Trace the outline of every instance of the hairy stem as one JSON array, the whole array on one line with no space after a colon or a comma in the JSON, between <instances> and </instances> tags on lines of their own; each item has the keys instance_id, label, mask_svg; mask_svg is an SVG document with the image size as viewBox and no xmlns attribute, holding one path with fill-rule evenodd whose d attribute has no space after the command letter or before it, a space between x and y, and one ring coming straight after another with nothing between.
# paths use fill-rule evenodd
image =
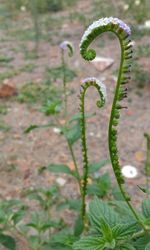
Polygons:
<instances>
[{"instance_id":1,"label":"hairy stem","mask_svg":"<svg viewBox=\"0 0 150 250\"><path fill-rule=\"evenodd\" d=\"M85 110L85 95L88 88L92 86L96 88L100 96L100 100L97 101L97 105L98 107L102 107L104 105L105 101L103 93L101 90L102 84L100 87L100 82L97 81L97 79L92 78L90 79L91 78L87 79L86 80L81 86L82 88L80 94L80 102L81 124L81 142L82 146L83 164L83 174L82 193L82 199L81 216L84 224L85 226L86 220L85 216L86 214L86 203L87 185L89 173L89 169L88 152L86 138L86 129ZM103 87L104 89L104 86Z\"/></svg>"},{"instance_id":2,"label":"hairy stem","mask_svg":"<svg viewBox=\"0 0 150 250\"><path fill-rule=\"evenodd\" d=\"M138 223L142 226L145 231L145 226L134 209L130 202L130 198L124 189L123 183L125 182L121 172L121 168L120 164L117 143L117 136L118 132L117 130L117 126L119 122L120 114L120 110L127 107L120 105L120 101L127 97L127 89L126 85L131 77L127 75L130 73L130 69L132 56L132 46L130 38L131 32L130 28L121 20L117 18L109 17L110 18L102 18L90 25L84 34L81 40L80 47L80 52L83 58L89 61L93 60L96 56L95 50L88 48L91 43L101 34L108 31L113 32L118 38L120 43L121 51L121 57L118 78L115 90L114 98L110 118L108 136L108 140L110 156L114 173L120 190L126 202L133 214Z\"/></svg>"}]
</instances>

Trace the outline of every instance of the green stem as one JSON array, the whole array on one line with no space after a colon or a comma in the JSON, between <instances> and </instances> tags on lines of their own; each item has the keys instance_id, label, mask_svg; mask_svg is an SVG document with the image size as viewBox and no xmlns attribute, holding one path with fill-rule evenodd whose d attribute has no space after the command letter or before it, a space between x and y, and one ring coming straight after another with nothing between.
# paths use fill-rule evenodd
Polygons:
<instances>
[{"instance_id":1,"label":"green stem","mask_svg":"<svg viewBox=\"0 0 150 250\"><path fill-rule=\"evenodd\" d=\"M86 134L86 129L85 110L85 95L88 88L92 86L96 88L100 96L100 100L98 102L97 100L97 105L99 108L103 106L105 102L105 100L103 94L101 90L101 86L98 84L100 84L97 80L97 79L92 78L85 81L85 83L81 85L82 88L80 94L80 104L81 122L81 142L82 146L83 164L83 174L82 193L82 199L81 216L85 227L86 221L86 216L85 218L86 212L86 201L87 187L89 172L88 151L87 149Z\"/></svg>"},{"instance_id":2,"label":"green stem","mask_svg":"<svg viewBox=\"0 0 150 250\"><path fill-rule=\"evenodd\" d=\"M67 93L66 78L66 68L64 54L64 50L62 50L61 53L62 62L63 76L63 85L64 99L64 112L65 122L67 122L67 117L68 113L67 106Z\"/></svg>"},{"instance_id":3,"label":"green stem","mask_svg":"<svg viewBox=\"0 0 150 250\"><path fill-rule=\"evenodd\" d=\"M127 204L135 218L145 231L145 226L143 222L141 220L133 207L129 201L129 200L124 189L120 180L120 171L118 175L119 168L116 172L116 164L118 165L117 161L115 165L114 160L114 154L112 150L112 143L113 125L113 121L115 117L115 113L117 101L118 101L119 91L121 80L124 61L124 48L122 40L118 35L117 32L116 34L118 37L120 42L121 52L121 59L119 71L118 77L115 94L112 106L111 114L110 118L109 127L109 134L108 139L110 156L112 164L116 178L120 191L122 194ZM118 166L117 167L118 169Z\"/></svg>"}]
</instances>

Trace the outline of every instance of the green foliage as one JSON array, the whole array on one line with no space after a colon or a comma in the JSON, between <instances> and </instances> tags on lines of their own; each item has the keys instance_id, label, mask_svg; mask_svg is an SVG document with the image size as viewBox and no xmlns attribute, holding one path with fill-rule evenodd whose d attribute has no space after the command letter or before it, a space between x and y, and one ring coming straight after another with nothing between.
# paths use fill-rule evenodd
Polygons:
<instances>
[{"instance_id":1,"label":"green foliage","mask_svg":"<svg viewBox=\"0 0 150 250\"><path fill-rule=\"evenodd\" d=\"M6 247L7 249L12 250L16 250L16 243L14 239L10 236L5 234L1 234L0 232L0 244Z\"/></svg>"},{"instance_id":2,"label":"green foliage","mask_svg":"<svg viewBox=\"0 0 150 250\"><path fill-rule=\"evenodd\" d=\"M146 198L148 199L144 199L142 202L142 210L145 217L150 219L150 198Z\"/></svg>"},{"instance_id":3,"label":"green foliage","mask_svg":"<svg viewBox=\"0 0 150 250\"><path fill-rule=\"evenodd\" d=\"M110 177L108 173L106 173L101 176L97 178L93 178L93 184L88 185L87 188L87 193L90 194L96 195L102 198L106 196L110 190L111 186L111 182Z\"/></svg>"},{"instance_id":4,"label":"green foliage","mask_svg":"<svg viewBox=\"0 0 150 250\"><path fill-rule=\"evenodd\" d=\"M17 98L18 101L22 103L26 102L32 104L39 101L40 102L44 105L43 109L44 109L44 112L48 111L48 114L52 112L53 114L55 106L54 104L54 108L49 111L50 110L45 110L45 105L48 101L52 103L54 102L54 103L59 101L60 93L60 91L54 87L46 85L47 84L30 82L28 83L27 83L20 89L19 94Z\"/></svg>"},{"instance_id":5,"label":"green foliage","mask_svg":"<svg viewBox=\"0 0 150 250\"><path fill-rule=\"evenodd\" d=\"M60 113L61 109L61 100L56 100L52 101L48 99L49 100L46 100L43 104L43 105L41 109L41 111L47 115L53 115L59 113Z\"/></svg>"},{"instance_id":6,"label":"green foliage","mask_svg":"<svg viewBox=\"0 0 150 250\"><path fill-rule=\"evenodd\" d=\"M104 202L100 201L96 198L95 199L95 200L91 202L89 211L89 215L91 224L91 235L82 237L80 240L74 243L73 248L76 250L84 250L89 249L89 250L93 249L98 250L109 249L113 249L117 250L122 249L131 249L129 250L135 249L130 242L134 233L136 232L136 224L134 223L125 223L120 219L119 214L118 214L114 211L112 207L108 206L108 204Z\"/></svg>"},{"instance_id":7,"label":"green foliage","mask_svg":"<svg viewBox=\"0 0 150 250\"><path fill-rule=\"evenodd\" d=\"M60 164L50 164L49 166L48 164L47 170L54 173L63 173L71 175L73 175L73 173L68 166Z\"/></svg>"}]
</instances>

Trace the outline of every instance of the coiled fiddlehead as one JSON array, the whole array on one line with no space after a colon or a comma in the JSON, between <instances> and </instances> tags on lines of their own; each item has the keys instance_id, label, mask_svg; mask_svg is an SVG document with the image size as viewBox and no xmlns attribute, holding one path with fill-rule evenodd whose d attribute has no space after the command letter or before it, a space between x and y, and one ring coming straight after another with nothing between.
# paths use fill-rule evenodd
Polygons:
<instances>
[{"instance_id":1,"label":"coiled fiddlehead","mask_svg":"<svg viewBox=\"0 0 150 250\"><path fill-rule=\"evenodd\" d=\"M130 78L129 76L131 64L132 54L132 46L130 38L131 32L130 28L122 21L120 19L111 17L107 18L107 17L98 20L91 24L85 32L81 40L80 47L80 52L83 58L88 61L93 60L96 56L96 52L92 49L88 49L89 45L93 42L96 37L105 32L109 31L114 33L118 38L120 43L121 51L121 58L119 72L115 92L110 118L109 127L109 132L108 139L110 156L114 173L119 186L121 192L124 198L131 210L138 222L139 222L143 228L144 226L142 222L130 203L130 197L126 193L124 189L124 179L121 172L121 167L120 165L117 144L117 127L119 120L120 114L120 110L125 107L121 106L120 101L127 97L127 88L123 86L125 86L128 82Z\"/></svg>"},{"instance_id":2,"label":"coiled fiddlehead","mask_svg":"<svg viewBox=\"0 0 150 250\"><path fill-rule=\"evenodd\" d=\"M82 193L82 201L81 216L83 221L85 221L85 217L86 205L85 200L87 189L87 183L89 166L88 159L87 151L86 136L85 116L85 95L88 88L92 86L96 88L99 94L100 98L96 103L99 108L103 107L105 103L106 97L106 89L105 85L100 82L100 81L93 77L94 78L87 78L83 81L81 85L80 98L80 104L81 122L81 139L83 158L83 174Z\"/></svg>"}]
</instances>

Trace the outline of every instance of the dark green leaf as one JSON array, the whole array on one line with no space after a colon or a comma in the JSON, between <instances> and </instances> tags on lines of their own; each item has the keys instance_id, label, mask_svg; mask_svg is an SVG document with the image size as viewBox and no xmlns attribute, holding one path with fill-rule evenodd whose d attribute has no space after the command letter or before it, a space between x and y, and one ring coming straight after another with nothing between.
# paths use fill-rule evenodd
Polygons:
<instances>
[{"instance_id":1,"label":"dark green leaf","mask_svg":"<svg viewBox=\"0 0 150 250\"><path fill-rule=\"evenodd\" d=\"M148 234L147 235L143 235L145 236L139 238L135 241L134 246L135 246L137 250L145 250L146 245L150 243L150 238Z\"/></svg>"},{"instance_id":2,"label":"dark green leaf","mask_svg":"<svg viewBox=\"0 0 150 250\"><path fill-rule=\"evenodd\" d=\"M142 209L143 213L146 218L150 218L150 198L147 198L143 200L142 203Z\"/></svg>"},{"instance_id":3,"label":"dark green leaf","mask_svg":"<svg viewBox=\"0 0 150 250\"><path fill-rule=\"evenodd\" d=\"M29 133L33 130L39 128L45 128L53 126L55 126L55 124L53 123L49 123L44 125L39 125L33 124L35 125L31 125L26 129L25 129L24 133Z\"/></svg>"},{"instance_id":4,"label":"dark green leaf","mask_svg":"<svg viewBox=\"0 0 150 250\"><path fill-rule=\"evenodd\" d=\"M1 244L7 248L7 249L12 250L16 250L16 242L15 241L11 236L3 234L0 234L0 244Z\"/></svg>"},{"instance_id":5,"label":"dark green leaf","mask_svg":"<svg viewBox=\"0 0 150 250\"><path fill-rule=\"evenodd\" d=\"M80 236L83 231L84 227L84 225L82 220L80 216L76 219L74 229L74 235L76 236Z\"/></svg>"}]
</instances>

